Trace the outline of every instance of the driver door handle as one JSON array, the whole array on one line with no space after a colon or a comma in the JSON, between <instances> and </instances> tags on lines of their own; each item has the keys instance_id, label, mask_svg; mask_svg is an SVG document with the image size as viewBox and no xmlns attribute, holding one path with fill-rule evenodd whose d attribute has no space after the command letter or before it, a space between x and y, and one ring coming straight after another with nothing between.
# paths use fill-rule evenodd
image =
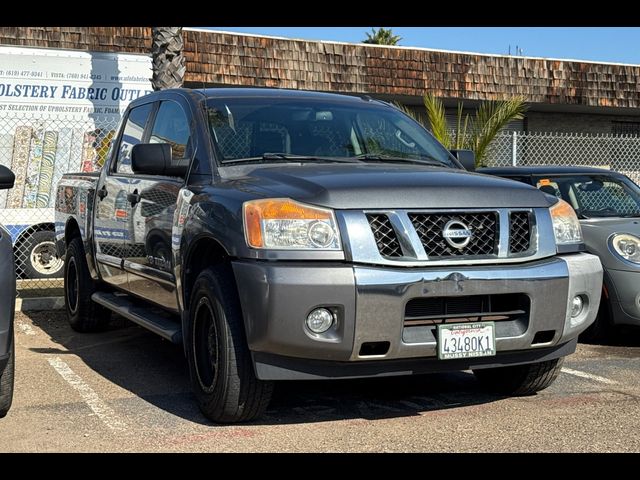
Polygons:
<instances>
[{"instance_id":1,"label":"driver door handle","mask_svg":"<svg viewBox=\"0 0 640 480\"><path fill-rule=\"evenodd\" d=\"M141 197L136 188L133 193L129 193L127 196L127 199L130 203L132 207L140 201Z\"/></svg>"}]
</instances>

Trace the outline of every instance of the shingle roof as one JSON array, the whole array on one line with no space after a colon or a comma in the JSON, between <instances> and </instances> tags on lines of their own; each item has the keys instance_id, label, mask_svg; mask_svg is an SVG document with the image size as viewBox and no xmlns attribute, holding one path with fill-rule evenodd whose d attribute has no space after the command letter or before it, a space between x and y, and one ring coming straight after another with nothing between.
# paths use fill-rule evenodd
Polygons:
<instances>
[{"instance_id":1,"label":"shingle roof","mask_svg":"<svg viewBox=\"0 0 640 480\"><path fill-rule=\"evenodd\" d=\"M184 35L187 64L186 82L242 86L275 87L340 92L420 96L429 91L440 97L480 100L509 98L518 94L524 95L527 101L537 103L613 107L640 108L640 66L567 60L501 56L411 48L382 47L373 45L297 40L209 31L185 30ZM117 52L147 53L150 48L151 27L0 27L0 40L2 44Z\"/></svg>"}]
</instances>

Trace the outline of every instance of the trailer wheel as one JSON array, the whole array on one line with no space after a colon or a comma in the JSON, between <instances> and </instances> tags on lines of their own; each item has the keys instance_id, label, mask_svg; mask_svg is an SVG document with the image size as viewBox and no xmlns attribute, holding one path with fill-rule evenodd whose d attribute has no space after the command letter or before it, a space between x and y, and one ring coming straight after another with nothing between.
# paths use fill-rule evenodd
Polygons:
<instances>
[{"instance_id":1,"label":"trailer wheel","mask_svg":"<svg viewBox=\"0 0 640 480\"><path fill-rule=\"evenodd\" d=\"M57 278L62 277L64 262L57 254L55 246L55 235L54 231L42 230L31 234L21 247L21 267L26 277L30 279Z\"/></svg>"}]
</instances>

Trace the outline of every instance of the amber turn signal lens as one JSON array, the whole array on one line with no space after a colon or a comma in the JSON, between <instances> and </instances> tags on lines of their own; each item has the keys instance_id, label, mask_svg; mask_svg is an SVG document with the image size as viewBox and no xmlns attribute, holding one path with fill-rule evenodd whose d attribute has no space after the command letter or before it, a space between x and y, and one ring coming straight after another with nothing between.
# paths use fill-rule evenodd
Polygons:
<instances>
[{"instance_id":1,"label":"amber turn signal lens","mask_svg":"<svg viewBox=\"0 0 640 480\"><path fill-rule=\"evenodd\" d=\"M245 233L247 244L253 248L304 248L306 245L299 245L300 239L304 237L301 227L309 228L313 227L313 222L325 222L332 229L336 228L332 210L305 205L286 198L281 199L265 199L246 202L243 206ZM297 236L295 241L287 245L267 245L265 238L265 225L277 226L283 230L278 232L284 239L288 238L286 228L294 229L291 234ZM315 227L314 231L319 229Z\"/></svg>"}]
</instances>

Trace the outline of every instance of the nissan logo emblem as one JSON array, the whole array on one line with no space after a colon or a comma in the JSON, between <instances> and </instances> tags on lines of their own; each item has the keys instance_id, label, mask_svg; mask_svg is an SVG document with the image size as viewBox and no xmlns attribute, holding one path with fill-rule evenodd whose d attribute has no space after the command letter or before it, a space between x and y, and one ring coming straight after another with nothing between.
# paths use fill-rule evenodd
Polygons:
<instances>
[{"instance_id":1,"label":"nissan logo emblem","mask_svg":"<svg viewBox=\"0 0 640 480\"><path fill-rule=\"evenodd\" d=\"M461 249L467 246L472 238L473 234L466 224L458 220L450 220L445 226L442 232L443 237L448 244L454 248Z\"/></svg>"}]
</instances>

